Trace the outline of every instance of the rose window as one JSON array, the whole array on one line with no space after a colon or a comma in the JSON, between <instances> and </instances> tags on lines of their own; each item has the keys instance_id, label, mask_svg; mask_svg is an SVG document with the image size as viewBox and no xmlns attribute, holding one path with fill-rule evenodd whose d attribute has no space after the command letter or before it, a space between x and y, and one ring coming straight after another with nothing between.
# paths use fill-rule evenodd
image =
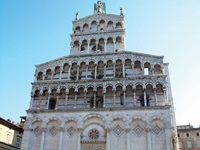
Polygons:
<instances>
[{"instance_id":1,"label":"rose window","mask_svg":"<svg viewBox=\"0 0 200 150\"><path fill-rule=\"evenodd\" d=\"M97 129L93 129L89 131L89 136L90 140L97 140L99 137L99 131Z\"/></svg>"}]
</instances>

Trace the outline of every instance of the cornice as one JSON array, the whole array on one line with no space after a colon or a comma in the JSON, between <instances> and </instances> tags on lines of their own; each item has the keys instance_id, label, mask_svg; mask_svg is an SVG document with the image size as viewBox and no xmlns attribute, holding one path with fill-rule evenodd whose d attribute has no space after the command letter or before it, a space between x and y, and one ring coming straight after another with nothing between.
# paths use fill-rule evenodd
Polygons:
<instances>
[{"instance_id":1,"label":"cornice","mask_svg":"<svg viewBox=\"0 0 200 150\"><path fill-rule=\"evenodd\" d=\"M166 105L164 106L155 106L139 107L129 107L113 108L88 108L72 109L61 109L47 110L49 109L41 110L26 110L27 113L50 113L55 112L53 113L66 112L74 113L81 112L79 113L86 112L113 112L118 111L116 112L134 110L134 112L139 111L144 111L145 109L145 111L149 110L147 111L166 110L170 110L171 106L170 105Z\"/></svg>"},{"instance_id":2,"label":"cornice","mask_svg":"<svg viewBox=\"0 0 200 150\"><path fill-rule=\"evenodd\" d=\"M156 75L152 76L154 75L149 75L147 76L132 77L126 78L110 78L102 79L98 79L94 80L96 79L79 80L61 80L57 81L59 80L51 81L41 81L33 82L30 84L35 85L43 85L48 84L46 85L55 84L59 84L57 85L62 84L60 85L68 83L69 84L73 84L90 83L97 83L99 84L107 82L116 82L116 83L120 81L121 82L128 82L135 81L140 82L140 79L142 82L145 78L147 80L164 79L162 80L166 79L167 75Z\"/></svg>"}]
</instances>

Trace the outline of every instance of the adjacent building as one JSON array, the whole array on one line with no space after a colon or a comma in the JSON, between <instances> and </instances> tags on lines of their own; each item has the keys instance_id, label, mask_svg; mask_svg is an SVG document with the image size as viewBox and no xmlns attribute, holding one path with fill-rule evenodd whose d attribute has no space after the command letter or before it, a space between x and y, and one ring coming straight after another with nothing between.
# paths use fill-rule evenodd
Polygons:
<instances>
[{"instance_id":1,"label":"adjacent building","mask_svg":"<svg viewBox=\"0 0 200 150\"><path fill-rule=\"evenodd\" d=\"M181 126L177 126L177 130L178 134L179 144L180 150L200 150L200 127L198 128L194 128L193 126L189 125L185 125Z\"/></svg>"},{"instance_id":2,"label":"adjacent building","mask_svg":"<svg viewBox=\"0 0 200 150\"><path fill-rule=\"evenodd\" d=\"M23 132L23 128L18 124L14 124L16 123L9 121L11 120L6 120L0 117L0 150L19 150L21 145L22 138Z\"/></svg>"},{"instance_id":3,"label":"adjacent building","mask_svg":"<svg viewBox=\"0 0 200 150\"><path fill-rule=\"evenodd\" d=\"M121 150L178 150L178 144L172 94L169 76L168 63L163 63L163 56L152 55L127 51L126 46L125 16L121 7L119 15L113 14L106 14L106 5L99 0L94 6L94 14L88 16L80 19L77 12L73 25L73 33L71 34L70 51L70 55L36 65L35 80L32 84L31 100L30 107L27 111L27 117L24 128L24 133L22 145L22 150Z\"/></svg>"}]
</instances>

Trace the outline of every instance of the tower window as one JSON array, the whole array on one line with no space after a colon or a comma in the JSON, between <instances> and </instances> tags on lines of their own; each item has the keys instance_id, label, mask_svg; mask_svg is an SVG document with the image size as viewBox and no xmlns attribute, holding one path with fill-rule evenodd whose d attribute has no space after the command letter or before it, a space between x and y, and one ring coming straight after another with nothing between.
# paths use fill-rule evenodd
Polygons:
<instances>
[{"instance_id":1,"label":"tower window","mask_svg":"<svg viewBox=\"0 0 200 150\"><path fill-rule=\"evenodd\" d=\"M196 136L199 136L199 132L198 133L197 131Z\"/></svg>"},{"instance_id":2,"label":"tower window","mask_svg":"<svg viewBox=\"0 0 200 150\"><path fill-rule=\"evenodd\" d=\"M180 137L180 134L178 132L178 137Z\"/></svg>"},{"instance_id":3,"label":"tower window","mask_svg":"<svg viewBox=\"0 0 200 150\"><path fill-rule=\"evenodd\" d=\"M186 136L189 137L189 133L186 133Z\"/></svg>"}]
</instances>

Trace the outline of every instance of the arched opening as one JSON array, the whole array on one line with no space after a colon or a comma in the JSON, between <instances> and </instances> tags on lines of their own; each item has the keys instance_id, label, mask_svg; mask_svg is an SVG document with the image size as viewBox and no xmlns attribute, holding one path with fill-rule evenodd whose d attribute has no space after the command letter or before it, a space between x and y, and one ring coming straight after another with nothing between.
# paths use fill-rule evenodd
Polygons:
<instances>
[{"instance_id":1,"label":"arched opening","mask_svg":"<svg viewBox=\"0 0 200 150\"><path fill-rule=\"evenodd\" d=\"M122 39L123 38L118 36L116 39L116 47L115 52L122 51L124 49Z\"/></svg>"},{"instance_id":2,"label":"arched opening","mask_svg":"<svg viewBox=\"0 0 200 150\"><path fill-rule=\"evenodd\" d=\"M147 97L146 95L147 102L147 106L152 106L153 104L151 102L153 98L154 91L153 90L153 86L150 84L149 83L146 87L146 91Z\"/></svg>"},{"instance_id":3,"label":"arched opening","mask_svg":"<svg viewBox=\"0 0 200 150\"><path fill-rule=\"evenodd\" d=\"M98 87L97 89L96 102L96 108L102 108L103 106L103 88L102 87Z\"/></svg>"},{"instance_id":4,"label":"arched opening","mask_svg":"<svg viewBox=\"0 0 200 150\"><path fill-rule=\"evenodd\" d=\"M142 85L137 85L136 88L136 94L138 98L138 99L136 100L140 102L140 106L144 106L144 97Z\"/></svg>"},{"instance_id":5,"label":"arched opening","mask_svg":"<svg viewBox=\"0 0 200 150\"><path fill-rule=\"evenodd\" d=\"M106 106L109 107L113 107L113 90L112 86L108 86L106 89Z\"/></svg>"},{"instance_id":6,"label":"arched opening","mask_svg":"<svg viewBox=\"0 0 200 150\"><path fill-rule=\"evenodd\" d=\"M116 88L116 102L120 105L118 106L123 106L124 104L125 99L124 98L124 93L122 89L122 86L120 85L119 84Z\"/></svg>"},{"instance_id":7,"label":"arched opening","mask_svg":"<svg viewBox=\"0 0 200 150\"><path fill-rule=\"evenodd\" d=\"M126 87L126 105L129 106L130 106L131 103L133 107L133 96L132 87L133 86L129 85L127 86Z\"/></svg>"},{"instance_id":8,"label":"arched opening","mask_svg":"<svg viewBox=\"0 0 200 150\"><path fill-rule=\"evenodd\" d=\"M69 90L68 99L68 106L69 108L73 108L75 101L75 89L74 88L70 88Z\"/></svg>"},{"instance_id":9,"label":"arched opening","mask_svg":"<svg viewBox=\"0 0 200 150\"><path fill-rule=\"evenodd\" d=\"M84 88L82 87L81 86L78 90L77 97L77 104L76 108L81 108L84 104L85 103L84 100L85 102L84 95Z\"/></svg>"},{"instance_id":10,"label":"arched opening","mask_svg":"<svg viewBox=\"0 0 200 150\"><path fill-rule=\"evenodd\" d=\"M91 31L95 32L96 30L97 32L97 22L96 21L92 21L91 26Z\"/></svg>"},{"instance_id":11,"label":"arched opening","mask_svg":"<svg viewBox=\"0 0 200 150\"><path fill-rule=\"evenodd\" d=\"M94 106L94 91L92 87L89 87L87 90L88 94L87 92L87 100L89 101L87 101L89 104L90 108L93 108Z\"/></svg>"},{"instance_id":12,"label":"arched opening","mask_svg":"<svg viewBox=\"0 0 200 150\"><path fill-rule=\"evenodd\" d=\"M102 47L99 43L97 48L96 45L91 48L93 49L91 49L93 53L102 53L103 51L103 45Z\"/></svg>"},{"instance_id":13,"label":"arched opening","mask_svg":"<svg viewBox=\"0 0 200 150\"><path fill-rule=\"evenodd\" d=\"M99 25L99 31L103 32L105 28L105 21L104 20L100 20Z\"/></svg>"},{"instance_id":14,"label":"arched opening","mask_svg":"<svg viewBox=\"0 0 200 150\"><path fill-rule=\"evenodd\" d=\"M89 25L88 24L84 24L83 27L83 32L89 32Z\"/></svg>"},{"instance_id":15,"label":"arched opening","mask_svg":"<svg viewBox=\"0 0 200 150\"><path fill-rule=\"evenodd\" d=\"M123 73L122 60L118 59L116 62L115 69L115 77L118 78L123 78Z\"/></svg>"},{"instance_id":16,"label":"arched opening","mask_svg":"<svg viewBox=\"0 0 200 150\"><path fill-rule=\"evenodd\" d=\"M63 69L61 78L64 79L68 79L68 75L69 67L70 67L68 63L66 63L63 65Z\"/></svg>"},{"instance_id":17,"label":"arched opening","mask_svg":"<svg viewBox=\"0 0 200 150\"><path fill-rule=\"evenodd\" d=\"M58 109L60 108L64 109L65 107L64 108L65 104L66 93L66 89L63 87L60 91L59 96Z\"/></svg>"},{"instance_id":18,"label":"arched opening","mask_svg":"<svg viewBox=\"0 0 200 150\"><path fill-rule=\"evenodd\" d=\"M141 62L139 61L135 61L134 66L134 75L142 75Z\"/></svg>"},{"instance_id":19,"label":"arched opening","mask_svg":"<svg viewBox=\"0 0 200 150\"><path fill-rule=\"evenodd\" d=\"M43 72L39 72L37 76L37 79L38 81L43 80Z\"/></svg>"},{"instance_id":20,"label":"arched opening","mask_svg":"<svg viewBox=\"0 0 200 150\"><path fill-rule=\"evenodd\" d=\"M160 65L156 64L154 67L154 74L162 74L162 70Z\"/></svg>"},{"instance_id":21,"label":"arched opening","mask_svg":"<svg viewBox=\"0 0 200 150\"><path fill-rule=\"evenodd\" d=\"M81 30L79 26L77 26L74 31L75 35L77 33L80 33Z\"/></svg>"},{"instance_id":22,"label":"arched opening","mask_svg":"<svg viewBox=\"0 0 200 150\"><path fill-rule=\"evenodd\" d=\"M87 40L83 40L82 42L81 49L82 54L88 47L88 45Z\"/></svg>"},{"instance_id":23,"label":"arched opening","mask_svg":"<svg viewBox=\"0 0 200 150\"><path fill-rule=\"evenodd\" d=\"M126 78L127 77L132 77L133 75L132 64L131 66L132 61L130 59L126 59L125 62Z\"/></svg>"},{"instance_id":24,"label":"arched opening","mask_svg":"<svg viewBox=\"0 0 200 150\"><path fill-rule=\"evenodd\" d=\"M49 105L48 108L51 109L55 109L56 107L57 94L57 90L56 89L52 89L51 96L49 101Z\"/></svg>"},{"instance_id":25,"label":"arched opening","mask_svg":"<svg viewBox=\"0 0 200 150\"><path fill-rule=\"evenodd\" d=\"M144 65L144 75L150 75L151 73L151 67L150 63L146 62Z\"/></svg>"},{"instance_id":26,"label":"arched opening","mask_svg":"<svg viewBox=\"0 0 200 150\"><path fill-rule=\"evenodd\" d=\"M111 21L109 21L107 25L107 30L113 30L114 29L113 22Z\"/></svg>"},{"instance_id":27,"label":"arched opening","mask_svg":"<svg viewBox=\"0 0 200 150\"><path fill-rule=\"evenodd\" d=\"M113 64L112 60L108 60L110 61L107 61L106 70L106 77L108 78L112 78L113 76Z\"/></svg>"},{"instance_id":28,"label":"arched opening","mask_svg":"<svg viewBox=\"0 0 200 150\"><path fill-rule=\"evenodd\" d=\"M122 28L122 24L119 22L117 23L116 24L116 29L121 29Z\"/></svg>"},{"instance_id":29,"label":"arched opening","mask_svg":"<svg viewBox=\"0 0 200 150\"><path fill-rule=\"evenodd\" d=\"M48 69L46 72L45 80L46 79L47 80L51 80L52 73L51 69Z\"/></svg>"},{"instance_id":30,"label":"arched opening","mask_svg":"<svg viewBox=\"0 0 200 150\"><path fill-rule=\"evenodd\" d=\"M156 91L158 103L158 105L165 105L165 101L164 92L163 85L161 84L157 84L156 87Z\"/></svg>"},{"instance_id":31,"label":"arched opening","mask_svg":"<svg viewBox=\"0 0 200 150\"><path fill-rule=\"evenodd\" d=\"M99 61L98 64L97 75L97 79L102 79L104 76L104 65L103 61Z\"/></svg>"},{"instance_id":32,"label":"arched opening","mask_svg":"<svg viewBox=\"0 0 200 150\"><path fill-rule=\"evenodd\" d=\"M39 100L40 95L40 91L38 90L36 90L34 96L34 100Z\"/></svg>"},{"instance_id":33,"label":"arched opening","mask_svg":"<svg viewBox=\"0 0 200 150\"><path fill-rule=\"evenodd\" d=\"M89 62L88 72L89 72L91 73L87 76L90 77L92 79L96 78L95 77L95 64L92 60L92 62Z\"/></svg>"},{"instance_id":34,"label":"arched opening","mask_svg":"<svg viewBox=\"0 0 200 150\"><path fill-rule=\"evenodd\" d=\"M86 63L84 62L83 61L80 65L81 78L79 79L86 79Z\"/></svg>"},{"instance_id":35,"label":"arched opening","mask_svg":"<svg viewBox=\"0 0 200 150\"><path fill-rule=\"evenodd\" d=\"M113 52L114 51L114 47L113 38L109 37L107 40L107 52Z\"/></svg>"},{"instance_id":36,"label":"arched opening","mask_svg":"<svg viewBox=\"0 0 200 150\"><path fill-rule=\"evenodd\" d=\"M71 80L76 80L77 74L77 70L78 66L77 63L73 63L72 65L70 77Z\"/></svg>"},{"instance_id":37,"label":"arched opening","mask_svg":"<svg viewBox=\"0 0 200 150\"><path fill-rule=\"evenodd\" d=\"M59 79L60 73L60 67L58 66L56 66L54 72L54 79Z\"/></svg>"}]
</instances>

